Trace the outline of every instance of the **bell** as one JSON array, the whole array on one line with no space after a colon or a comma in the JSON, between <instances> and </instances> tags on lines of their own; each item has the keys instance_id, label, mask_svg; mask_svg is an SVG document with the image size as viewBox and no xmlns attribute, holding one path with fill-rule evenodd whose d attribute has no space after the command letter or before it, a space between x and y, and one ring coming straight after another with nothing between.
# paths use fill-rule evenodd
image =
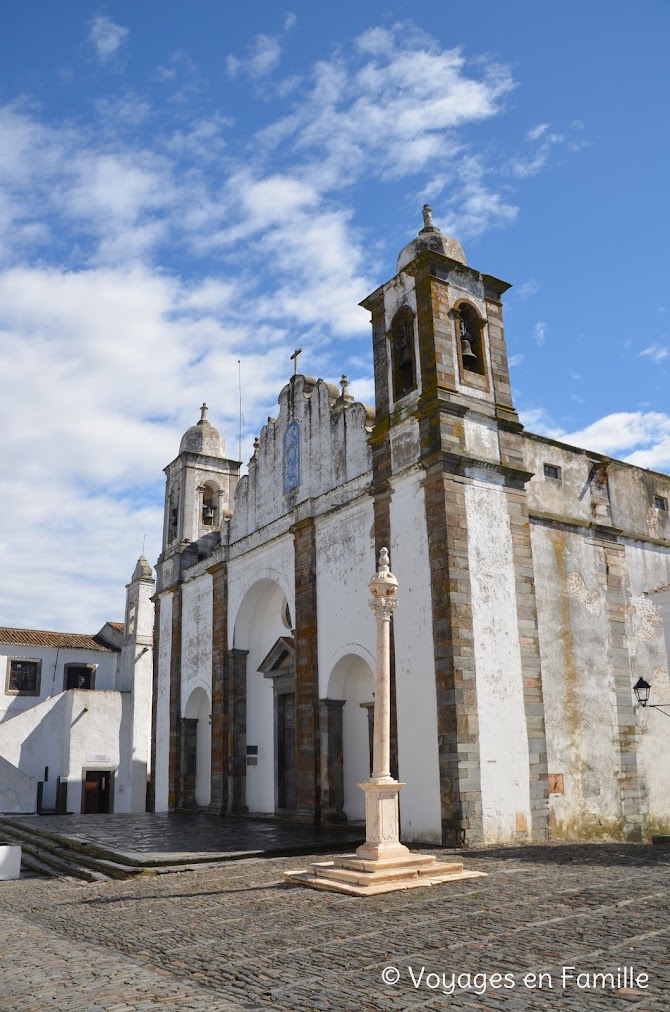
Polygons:
<instances>
[{"instance_id":1,"label":"bell","mask_svg":"<svg viewBox=\"0 0 670 1012\"><path fill-rule=\"evenodd\" d=\"M472 371L476 371L477 363L477 358L472 349L471 344L469 339L464 337L462 340L462 361L465 369Z\"/></svg>"}]
</instances>

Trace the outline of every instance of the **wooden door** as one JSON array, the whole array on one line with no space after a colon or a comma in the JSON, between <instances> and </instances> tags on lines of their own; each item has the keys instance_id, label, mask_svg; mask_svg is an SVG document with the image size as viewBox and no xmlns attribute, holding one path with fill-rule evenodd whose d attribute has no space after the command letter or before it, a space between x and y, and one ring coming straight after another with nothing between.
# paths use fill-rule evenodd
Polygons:
<instances>
[{"instance_id":1,"label":"wooden door","mask_svg":"<svg viewBox=\"0 0 670 1012\"><path fill-rule=\"evenodd\" d=\"M85 771L84 792L84 814L104 814L110 812L111 782L111 771Z\"/></svg>"}]
</instances>

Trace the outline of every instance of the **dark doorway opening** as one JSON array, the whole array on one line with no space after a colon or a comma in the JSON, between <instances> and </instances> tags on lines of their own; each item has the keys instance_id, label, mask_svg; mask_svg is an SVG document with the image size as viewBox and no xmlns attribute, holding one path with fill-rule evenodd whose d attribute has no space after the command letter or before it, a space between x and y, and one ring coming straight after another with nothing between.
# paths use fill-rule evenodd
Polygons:
<instances>
[{"instance_id":1,"label":"dark doorway opening","mask_svg":"<svg viewBox=\"0 0 670 1012\"><path fill-rule=\"evenodd\" d=\"M105 814L111 812L111 785L112 771L87 770L84 774L84 785L83 814Z\"/></svg>"}]
</instances>

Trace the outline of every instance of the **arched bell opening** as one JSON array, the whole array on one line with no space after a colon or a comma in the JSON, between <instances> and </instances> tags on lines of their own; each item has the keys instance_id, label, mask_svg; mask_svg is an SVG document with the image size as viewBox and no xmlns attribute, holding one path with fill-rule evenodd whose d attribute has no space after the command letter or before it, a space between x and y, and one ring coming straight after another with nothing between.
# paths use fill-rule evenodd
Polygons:
<instances>
[{"instance_id":1,"label":"arched bell opening","mask_svg":"<svg viewBox=\"0 0 670 1012\"><path fill-rule=\"evenodd\" d=\"M414 314L408 306L404 306L394 315L388 334L390 344L392 373L393 398L396 402L406 396L417 388L417 379L414 326Z\"/></svg>"},{"instance_id":2,"label":"arched bell opening","mask_svg":"<svg viewBox=\"0 0 670 1012\"><path fill-rule=\"evenodd\" d=\"M485 377L486 373L484 345L482 332L486 322L470 304L465 302L461 302L453 309L453 315L455 320L458 345L458 355L462 376L466 381L475 377Z\"/></svg>"}]
</instances>

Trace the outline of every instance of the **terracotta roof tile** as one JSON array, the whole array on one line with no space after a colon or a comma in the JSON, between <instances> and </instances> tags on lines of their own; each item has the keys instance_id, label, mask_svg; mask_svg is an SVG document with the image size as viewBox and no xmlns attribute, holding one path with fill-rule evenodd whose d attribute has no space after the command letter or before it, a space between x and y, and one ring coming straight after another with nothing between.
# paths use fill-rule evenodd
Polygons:
<instances>
[{"instance_id":1,"label":"terracotta roof tile","mask_svg":"<svg viewBox=\"0 0 670 1012\"><path fill-rule=\"evenodd\" d=\"M111 648L98 641L90 635L73 633L0 627L0 643L4 644L43 647L55 647L97 651L102 652L114 652Z\"/></svg>"}]
</instances>

